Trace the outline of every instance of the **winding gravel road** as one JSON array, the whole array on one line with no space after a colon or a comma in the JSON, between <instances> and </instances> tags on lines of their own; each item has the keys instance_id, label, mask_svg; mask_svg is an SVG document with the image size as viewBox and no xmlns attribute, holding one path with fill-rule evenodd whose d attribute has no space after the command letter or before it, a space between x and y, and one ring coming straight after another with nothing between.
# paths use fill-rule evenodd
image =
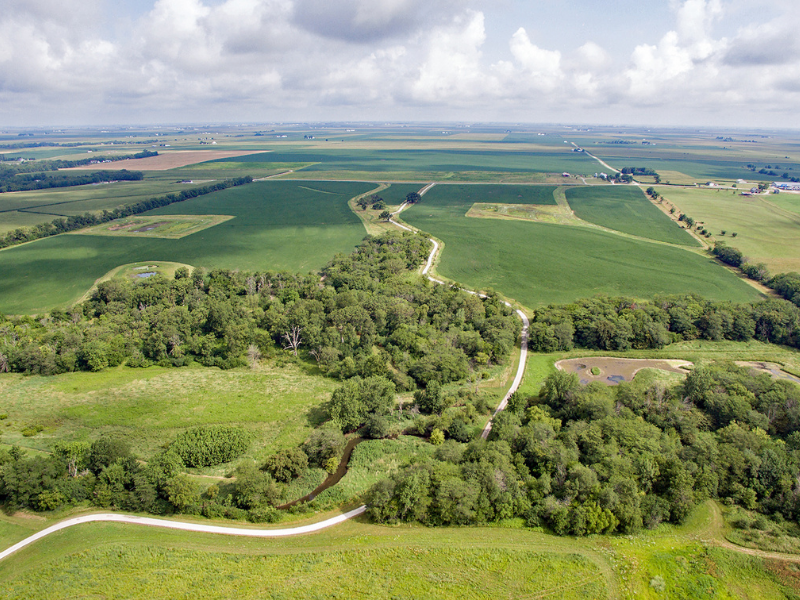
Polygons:
<instances>
[{"instance_id":1,"label":"winding gravel road","mask_svg":"<svg viewBox=\"0 0 800 600\"><path fill-rule=\"evenodd\" d=\"M526 315L519 308L516 312L523 322L523 328L521 333L520 358L517 371L511 386L503 399L494 412L481 434L482 439L487 439L492 427L492 421L498 413L506 408L508 400L521 384L524 374L527 360L529 321ZM436 240L428 238L434 245L422 272L430 281L441 284L446 283L428 275L440 247ZM391 223L405 230L415 233L419 231L390 218ZM418 192L422 196L436 184L431 182ZM392 215L392 217L401 213L408 205L405 201ZM468 293L485 298L484 294L464 289ZM512 306L509 302L503 301L508 307Z\"/></svg>"}]
</instances>

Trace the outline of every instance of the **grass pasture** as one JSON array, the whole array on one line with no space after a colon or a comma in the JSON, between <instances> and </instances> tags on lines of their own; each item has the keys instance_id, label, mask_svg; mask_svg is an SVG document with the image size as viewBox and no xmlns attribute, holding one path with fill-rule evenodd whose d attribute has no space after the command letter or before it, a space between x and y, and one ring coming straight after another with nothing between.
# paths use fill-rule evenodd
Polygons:
<instances>
[{"instance_id":1,"label":"grass pasture","mask_svg":"<svg viewBox=\"0 0 800 600\"><path fill-rule=\"evenodd\" d=\"M305 543L293 540L235 541L240 550L234 550L219 537L204 536L189 548L173 548L177 536L167 535L167 545L145 532L132 532L137 540L126 544L124 527L92 523L84 529L92 539L107 536L108 542L43 563L37 570L27 569L5 579L6 598L72 598L78 589L84 597L103 596L147 599L157 597L310 599L351 598L415 598L448 599L502 597L533 597L544 590L563 598L601 598L609 593L604 574L595 562L580 553L561 550L523 548L524 535L504 544L498 530L486 541L470 540L468 536L483 536L482 530L461 530L445 536L421 529L409 545L391 541L398 531L355 524L342 527L343 532L309 537ZM78 532L69 530L51 554L76 546Z\"/></svg>"},{"instance_id":2,"label":"grass pasture","mask_svg":"<svg viewBox=\"0 0 800 600\"><path fill-rule=\"evenodd\" d=\"M496 219L475 219L464 216L475 202L486 202L485 189L495 187L498 195L491 200L506 201L511 186L437 185L426 194L423 201L403 213L403 220L441 239L446 243L436 270L443 276L474 289L494 289L530 308L541 304L566 302L600 293L648 298L657 293L698 293L712 299L739 301L751 301L760 297L756 291L710 259L683 249L627 238L611 233L584 228ZM537 191L536 203L541 204L548 186L530 186Z\"/></svg>"},{"instance_id":3,"label":"grass pasture","mask_svg":"<svg viewBox=\"0 0 800 600\"><path fill-rule=\"evenodd\" d=\"M75 302L104 274L124 263L167 260L200 267L257 270L286 270L294 272L308 272L321 268L336 252L349 252L365 236L365 230L359 219L348 207L348 199L376 187L368 183L267 181L255 183L199 197L146 213L143 217L174 215L228 215L237 217L180 239L137 238L116 236L79 235L60 235L0 251L0 311L9 314L39 312Z\"/></svg>"},{"instance_id":4,"label":"grass pasture","mask_svg":"<svg viewBox=\"0 0 800 600\"><path fill-rule=\"evenodd\" d=\"M77 372L50 377L26 377L14 374L0 374L0 411L8 414L0 430L3 442L35 450L50 450L54 441L91 440L105 434L120 438L130 443L135 453L144 458L156 453L163 444L171 442L180 431L193 426L216 424L240 425L253 433L256 438L247 455L260 461L275 451L302 443L317 422L319 405L328 400L337 382L308 372L305 366L270 362L253 369L220 370L215 368L194 368L172 369L152 367L146 369L114 368L98 373ZM21 431L26 425L41 425L45 430L32 437L23 437Z\"/></svg>"},{"instance_id":5,"label":"grass pasture","mask_svg":"<svg viewBox=\"0 0 800 600\"><path fill-rule=\"evenodd\" d=\"M698 247L699 243L670 219L648 200L642 190L637 187L618 186L602 187L571 187L566 189L566 198L577 217L585 221L624 233L674 244Z\"/></svg>"},{"instance_id":6,"label":"grass pasture","mask_svg":"<svg viewBox=\"0 0 800 600\"><path fill-rule=\"evenodd\" d=\"M765 262L772 272L800 271L800 215L777 204L776 200L790 194L747 196L742 196L730 190L686 188L662 188L658 191L680 211L690 216L710 230L714 239L739 249L753 262ZM730 237L733 232L738 233L735 238ZM720 235L724 229L726 236Z\"/></svg>"}]
</instances>

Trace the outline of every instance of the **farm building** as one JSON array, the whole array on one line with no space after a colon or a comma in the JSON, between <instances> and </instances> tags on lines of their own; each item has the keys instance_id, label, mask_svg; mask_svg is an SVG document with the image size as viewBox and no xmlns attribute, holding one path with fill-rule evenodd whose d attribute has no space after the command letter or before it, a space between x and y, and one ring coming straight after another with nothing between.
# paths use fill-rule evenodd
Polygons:
<instances>
[{"instance_id":1,"label":"farm building","mask_svg":"<svg viewBox=\"0 0 800 600\"><path fill-rule=\"evenodd\" d=\"M789 191L800 191L800 182L790 182L773 182L772 186L777 189Z\"/></svg>"}]
</instances>

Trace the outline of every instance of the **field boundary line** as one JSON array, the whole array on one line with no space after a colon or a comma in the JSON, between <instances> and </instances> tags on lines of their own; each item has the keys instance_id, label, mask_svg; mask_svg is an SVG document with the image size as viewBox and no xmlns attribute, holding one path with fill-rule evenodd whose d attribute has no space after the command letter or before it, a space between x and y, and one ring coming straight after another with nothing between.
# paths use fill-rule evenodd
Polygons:
<instances>
[{"instance_id":1,"label":"field boundary line","mask_svg":"<svg viewBox=\"0 0 800 600\"><path fill-rule=\"evenodd\" d=\"M67 519L34 534L13 545L0 553L0 561L42 538L67 528L86 523L97 522L110 522L123 523L187 531L260 538L283 537L312 533L333 526L360 515L366 511L366 504L357 508L332 518L319 522L292 528L276 529L252 529L203 524L121 514L103 513L88 515Z\"/></svg>"}]
</instances>

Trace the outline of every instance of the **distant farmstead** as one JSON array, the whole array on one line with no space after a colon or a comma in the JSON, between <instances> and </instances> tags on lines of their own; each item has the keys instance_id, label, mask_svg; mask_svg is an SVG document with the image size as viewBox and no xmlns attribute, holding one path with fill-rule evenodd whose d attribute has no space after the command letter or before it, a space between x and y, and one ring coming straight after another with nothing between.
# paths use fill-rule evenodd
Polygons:
<instances>
[{"instance_id":1,"label":"distant farmstead","mask_svg":"<svg viewBox=\"0 0 800 600\"><path fill-rule=\"evenodd\" d=\"M781 190L790 191L800 191L800 182L773 182L772 186L777 189Z\"/></svg>"}]
</instances>

